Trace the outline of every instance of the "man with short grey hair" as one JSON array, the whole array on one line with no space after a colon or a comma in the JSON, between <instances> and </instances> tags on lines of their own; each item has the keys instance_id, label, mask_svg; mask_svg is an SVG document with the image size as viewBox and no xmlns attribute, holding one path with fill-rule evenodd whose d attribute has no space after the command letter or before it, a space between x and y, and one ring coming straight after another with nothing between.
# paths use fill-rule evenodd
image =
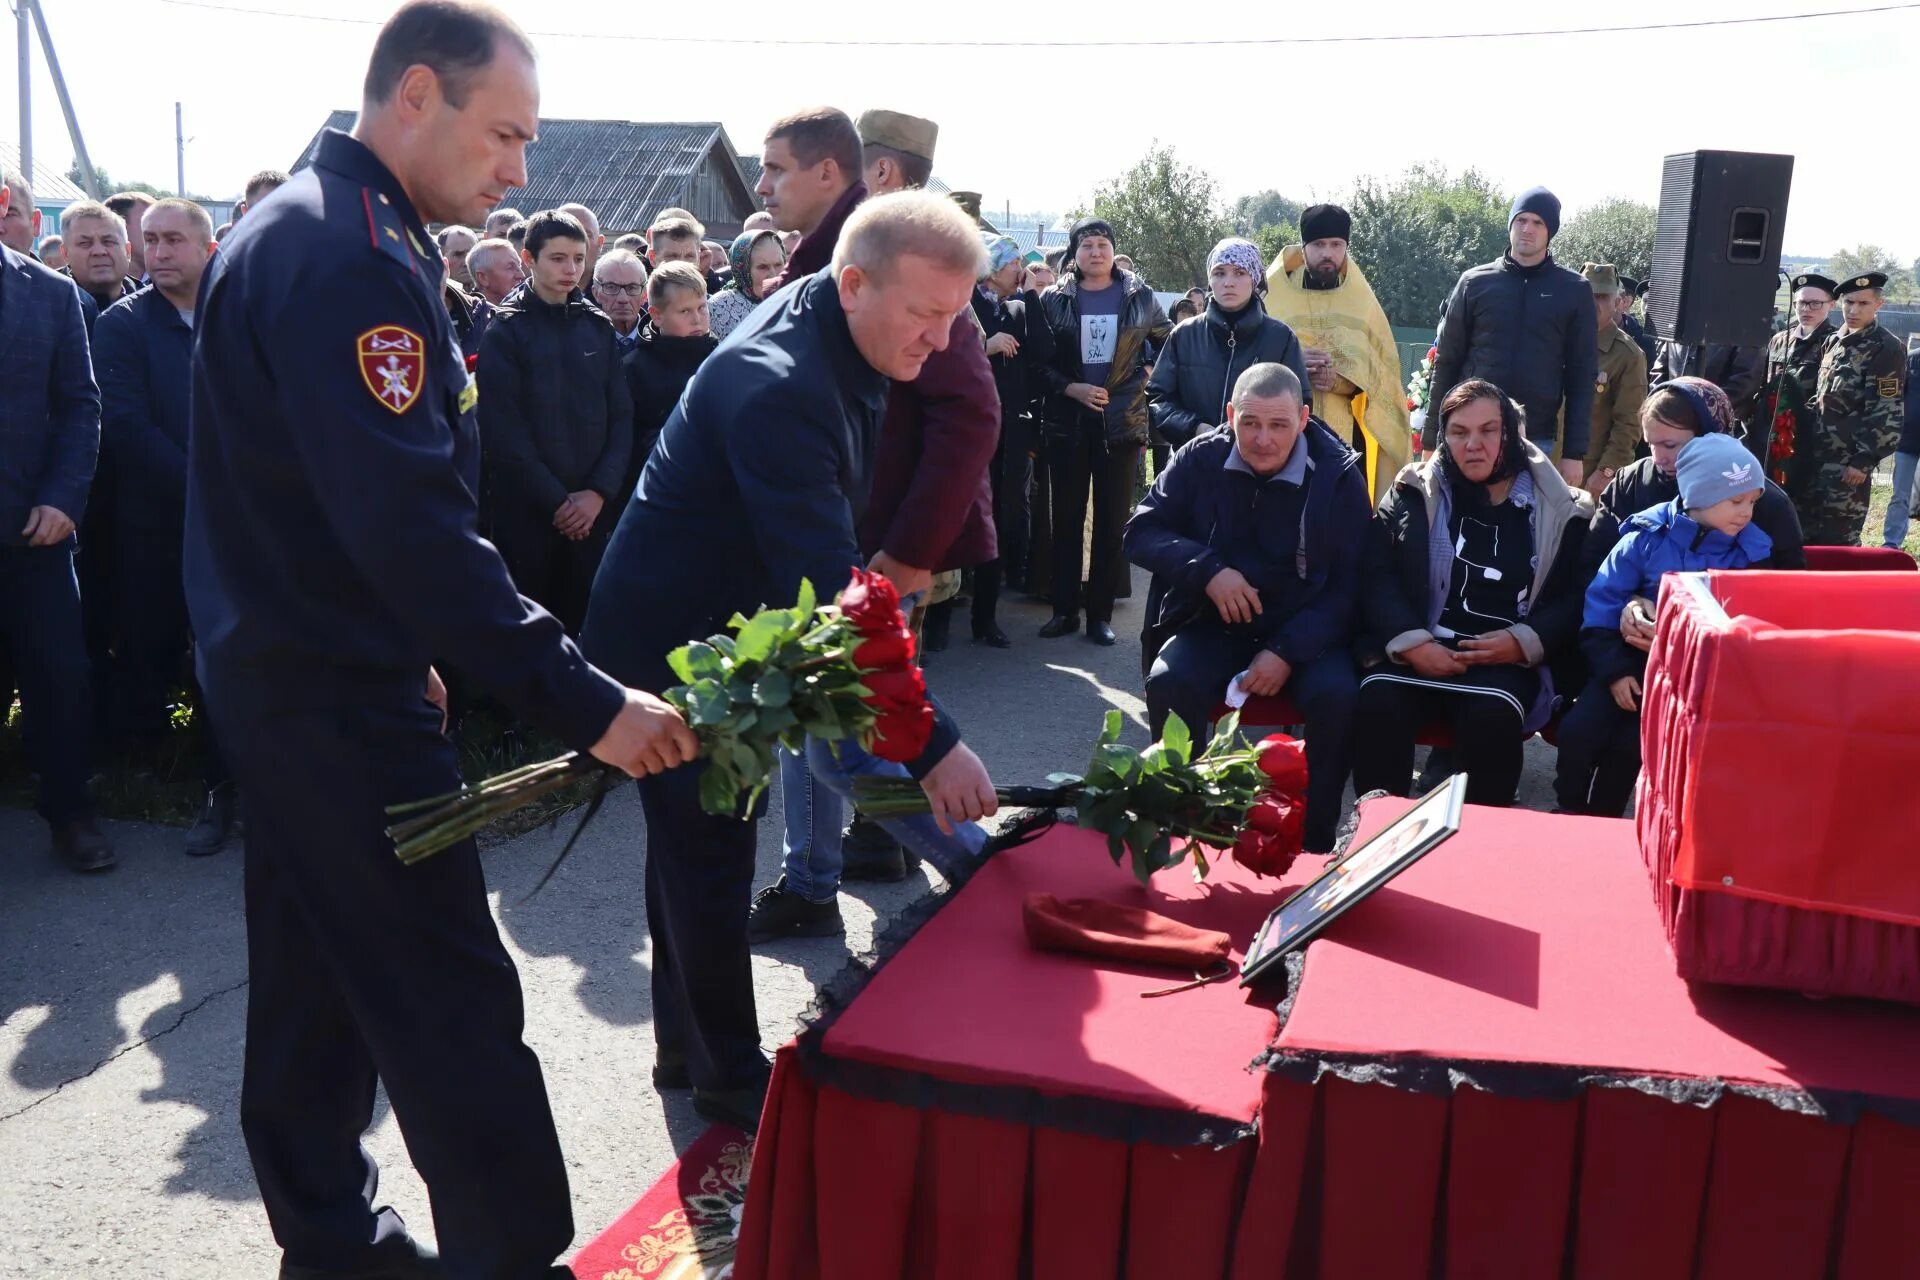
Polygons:
<instances>
[{"instance_id":1,"label":"man with short grey hair","mask_svg":"<svg viewBox=\"0 0 1920 1280\"><path fill-rule=\"evenodd\" d=\"M1333 848L1351 757L1352 722L1358 700L1358 682L1348 645L1359 594L1361 558L1372 510L1361 457L1308 412L1297 374L1271 361L1250 367L1236 382L1226 411L1230 433L1207 434L1178 452L1126 525L1127 557L1166 583L1155 624L1158 634L1170 636L1154 660L1146 686L1151 731L1158 736L1170 712L1179 715L1199 742L1207 739L1213 710L1223 699L1236 706L1247 697L1286 697L1305 724L1310 777L1304 842L1307 851L1326 852Z\"/></svg>"},{"instance_id":2,"label":"man with short grey hair","mask_svg":"<svg viewBox=\"0 0 1920 1280\"><path fill-rule=\"evenodd\" d=\"M483 238L488 239L499 238L504 239L511 228L524 220L523 215L514 209L504 207L492 211L487 217L484 225Z\"/></svg>"},{"instance_id":3,"label":"man with short grey hair","mask_svg":"<svg viewBox=\"0 0 1920 1280\"><path fill-rule=\"evenodd\" d=\"M447 274L451 281L463 288L471 288L473 284L467 265L468 256L479 241L479 236L468 227L456 224L442 228L437 237L437 243L446 266Z\"/></svg>"},{"instance_id":4,"label":"man with short grey hair","mask_svg":"<svg viewBox=\"0 0 1920 1280\"><path fill-rule=\"evenodd\" d=\"M63 269L67 264L64 242L60 236L56 234L47 236L40 240L35 254L43 264L56 271Z\"/></svg>"},{"instance_id":5,"label":"man with short grey hair","mask_svg":"<svg viewBox=\"0 0 1920 1280\"><path fill-rule=\"evenodd\" d=\"M138 282L131 277L127 224L121 216L98 202L84 201L67 206L61 213L60 228L69 259L69 273L102 311L139 288Z\"/></svg>"},{"instance_id":6,"label":"man with short grey hair","mask_svg":"<svg viewBox=\"0 0 1920 1280\"><path fill-rule=\"evenodd\" d=\"M0 170L0 179L9 191L9 201L4 215L0 215L0 243L20 254L31 255L41 226L41 214L34 204L30 185L22 174L12 169Z\"/></svg>"},{"instance_id":7,"label":"man with short grey hair","mask_svg":"<svg viewBox=\"0 0 1920 1280\"><path fill-rule=\"evenodd\" d=\"M603 254L595 266L592 278L592 297L614 326L618 354L623 357L638 346L642 337L648 272L641 259L629 250L617 248Z\"/></svg>"},{"instance_id":8,"label":"man with short grey hair","mask_svg":"<svg viewBox=\"0 0 1920 1280\"><path fill-rule=\"evenodd\" d=\"M480 241L468 254L467 265L476 289L490 306L498 307L525 278L525 269L519 253L507 239L490 237Z\"/></svg>"}]
</instances>

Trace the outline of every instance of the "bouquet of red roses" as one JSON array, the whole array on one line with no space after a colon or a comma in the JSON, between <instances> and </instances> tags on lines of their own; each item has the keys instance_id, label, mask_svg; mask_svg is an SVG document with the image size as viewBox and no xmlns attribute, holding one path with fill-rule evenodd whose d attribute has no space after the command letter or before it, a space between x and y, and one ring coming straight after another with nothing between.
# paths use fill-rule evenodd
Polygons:
<instances>
[{"instance_id":1,"label":"bouquet of red roses","mask_svg":"<svg viewBox=\"0 0 1920 1280\"><path fill-rule=\"evenodd\" d=\"M897 592L886 577L857 569L835 605L817 606L813 586L803 581L798 602L791 609L763 609L751 618L735 615L726 634L684 646L668 655L669 666L682 682L662 695L684 715L709 765L701 780L701 806L713 814L745 814L768 784L776 767L775 749L803 750L808 735L831 741L854 738L879 757L904 763L919 757L930 739L934 718ZM387 830L402 861L412 863L464 839L497 818L567 784L579 775L608 769L588 756L572 753L504 774L453 793L389 808L387 816L401 820Z\"/></svg>"},{"instance_id":2,"label":"bouquet of red roses","mask_svg":"<svg viewBox=\"0 0 1920 1280\"><path fill-rule=\"evenodd\" d=\"M1302 845L1307 774L1303 744L1287 735L1272 735L1251 747L1239 736L1237 713L1221 719L1207 748L1195 753L1190 731L1178 715L1170 715L1160 741L1140 750L1121 743L1123 715L1109 710L1086 775L1050 774L1048 788L1012 787L997 789L1001 802L1050 810L1072 806L1076 825L1105 833L1114 862L1130 856L1133 873L1144 884L1158 871L1192 857L1196 881L1208 874L1207 850L1228 851L1251 871L1275 877L1285 874ZM854 781L857 807L872 816L928 812L928 803L918 784L906 779L859 777Z\"/></svg>"}]
</instances>

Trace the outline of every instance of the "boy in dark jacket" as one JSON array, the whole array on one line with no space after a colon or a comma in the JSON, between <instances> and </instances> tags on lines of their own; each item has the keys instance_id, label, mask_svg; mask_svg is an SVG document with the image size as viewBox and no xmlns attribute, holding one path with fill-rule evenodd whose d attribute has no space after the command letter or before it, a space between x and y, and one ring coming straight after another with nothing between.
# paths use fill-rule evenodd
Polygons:
<instances>
[{"instance_id":1,"label":"boy in dark jacket","mask_svg":"<svg viewBox=\"0 0 1920 1280\"><path fill-rule=\"evenodd\" d=\"M581 292L588 240L582 225L568 215L543 211L529 221L523 257L530 272L528 287L498 309L482 340L478 369L478 416L492 506L493 537L520 591L552 612L575 635L585 616L588 595L627 483L632 446L633 410L611 323Z\"/></svg>"},{"instance_id":2,"label":"boy in dark jacket","mask_svg":"<svg viewBox=\"0 0 1920 1280\"><path fill-rule=\"evenodd\" d=\"M1288 695L1305 719L1310 772L1304 847L1314 852L1332 849L1347 775L1358 686L1349 645L1359 586L1359 563L1370 516L1368 492L1358 455L1308 414L1299 377L1282 364L1257 364L1239 377L1225 415L1232 432L1208 433L1178 451L1126 527L1125 546L1129 560L1150 570L1166 584L1155 623L1168 639L1155 658L1147 683L1150 721L1157 735L1170 711L1178 714L1200 742L1231 683L1250 696Z\"/></svg>"},{"instance_id":3,"label":"boy in dark jacket","mask_svg":"<svg viewBox=\"0 0 1920 1280\"><path fill-rule=\"evenodd\" d=\"M1623 814L1640 764L1639 711L1647 654L1625 642L1618 626L1623 608L1638 601L1650 616L1665 573L1769 566L1773 542L1752 518L1765 483L1759 465L1748 450L1732 436L1716 433L1699 436L1681 451L1677 470L1681 497L1628 519L1622 536L1587 589L1580 641L1592 667L1592 677L1560 728L1556 790L1562 811L1617 818Z\"/></svg>"},{"instance_id":4,"label":"boy in dark jacket","mask_svg":"<svg viewBox=\"0 0 1920 1280\"><path fill-rule=\"evenodd\" d=\"M662 264L647 281L647 308L650 321L638 343L623 358L624 375L633 405L633 437L628 476L615 506L626 505L660 431L696 370L719 344L709 331L707 282L697 267L683 262Z\"/></svg>"}]
</instances>

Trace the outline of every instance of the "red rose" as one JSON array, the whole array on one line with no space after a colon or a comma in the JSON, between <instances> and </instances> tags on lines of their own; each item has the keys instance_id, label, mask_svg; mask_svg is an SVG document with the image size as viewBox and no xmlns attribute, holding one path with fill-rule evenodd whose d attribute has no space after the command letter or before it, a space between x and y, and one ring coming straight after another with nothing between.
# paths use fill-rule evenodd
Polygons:
<instances>
[{"instance_id":1,"label":"red rose","mask_svg":"<svg viewBox=\"0 0 1920 1280\"><path fill-rule=\"evenodd\" d=\"M1283 838L1267 835L1250 827L1239 838L1232 851L1233 856L1241 865L1258 874L1277 878L1284 875L1291 867L1295 851L1289 849Z\"/></svg>"},{"instance_id":2,"label":"red rose","mask_svg":"<svg viewBox=\"0 0 1920 1280\"><path fill-rule=\"evenodd\" d=\"M899 597L893 583L883 575L856 569L850 582L840 595L839 605L843 615L864 637L906 628L901 614Z\"/></svg>"},{"instance_id":3,"label":"red rose","mask_svg":"<svg viewBox=\"0 0 1920 1280\"><path fill-rule=\"evenodd\" d=\"M1283 733L1265 737L1258 745L1260 767L1270 780L1271 791L1287 795L1298 795L1304 792L1309 778L1304 743Z\"/></svg>"},{"instance_id":4,"label":"red rose","mask_svg":"<svg viewBox=\"0 0 1920 1280\"><path fill-rule=\"evenodd\" d=\"M913 662L917 646L911 632L903 629L868 635L854 650L852 660L855 667L864 671L904 666Z\"/></svg>"},{"instance_id":5,"label":"red rose","mask_svg":"<svg viewBox=\"0 0 1920 1280\"><path fill-rule=\"evenodd\" d=\"M935 721L931 707L923 702L916 707L884 710L877 718L869 751L880 758L900 763L907 763L917 759L924 753L930 740Z\"/></svg>"},{"instance_id":6,"label":"red rose","mask_svg":"<svg viewBox=\"0 0 1920 1280\"><path fill-rule=\"evenodd\" d=\"M863 673L860 679L870 692L864 700L881 713L926 706L926 688L923 675L917 666L899 666Z\"/></svg>"},{"instance_id":7,"label":"red rose","mask_svg":"<svg viewBox=\"0 0 1920 1280\"><path fill-rule=\"evenodd\" d=\"M1248 811L1247 818L1249 828L1268 835L1278 834L1284 830L1287 820L1288 800L1270 794L1254 804Z\"/></svg>"}]
</instances>

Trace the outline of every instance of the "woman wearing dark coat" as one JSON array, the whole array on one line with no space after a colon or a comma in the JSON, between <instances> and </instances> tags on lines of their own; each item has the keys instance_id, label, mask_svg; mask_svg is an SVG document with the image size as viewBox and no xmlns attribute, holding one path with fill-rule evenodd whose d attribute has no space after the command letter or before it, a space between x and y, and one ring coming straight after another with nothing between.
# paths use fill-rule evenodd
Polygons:
<instances>
[{"instance_id":1,"label":"woman wearing dark coat","mask_svg":"<svg viewBox=\"0 0 1920 1280\"><path fill-rule=\"evenodd\" d=\"M1117 642L1110 618L1122 575L1128 572L1120 544L1132 503L1139 459L1150 433L1146 391L1147 371L1156 349L1164 343L1170 327L1153 292L1139 276L1114 266L1113 228L1101 219L1088 217L1070 230L1065 277L1041 297L1042 314L1054 340L1054 360L1041 374L1047 387L1048 462L1052 486L1053 562L1052 587L1053 618L1039 632L1046 639L1065 635L1079 627L1082 604L1082 533L1090 497L1093 509L1093 539L1084 601L1089 639L1106 646Z\"/></svg>"},{"instance_id":2,"label":"woman wearing dark coat","mask_svg":"<svg viewBox=\"0 0 1920 1280\"><path fill-rule=\"evenodd\" d=\"M1584 603L1581 546L1593 510L1590 497L1570 489L1549 458L1522 437L1520 409L1491 383L1476 379L1456 385L1439 408L1440 448L1428 460L1405 467L1381 505L1371 533L1362 589L1361 691L1354 747L1354 790L1410 794L1416 735L1436 718L1452 729L1459 769L1469 775L1468 802L1505 806L1516 797L1525 739L1545 724L1555 699L1549 663L1574 649Z\"/></svg>"}]
</instances>

